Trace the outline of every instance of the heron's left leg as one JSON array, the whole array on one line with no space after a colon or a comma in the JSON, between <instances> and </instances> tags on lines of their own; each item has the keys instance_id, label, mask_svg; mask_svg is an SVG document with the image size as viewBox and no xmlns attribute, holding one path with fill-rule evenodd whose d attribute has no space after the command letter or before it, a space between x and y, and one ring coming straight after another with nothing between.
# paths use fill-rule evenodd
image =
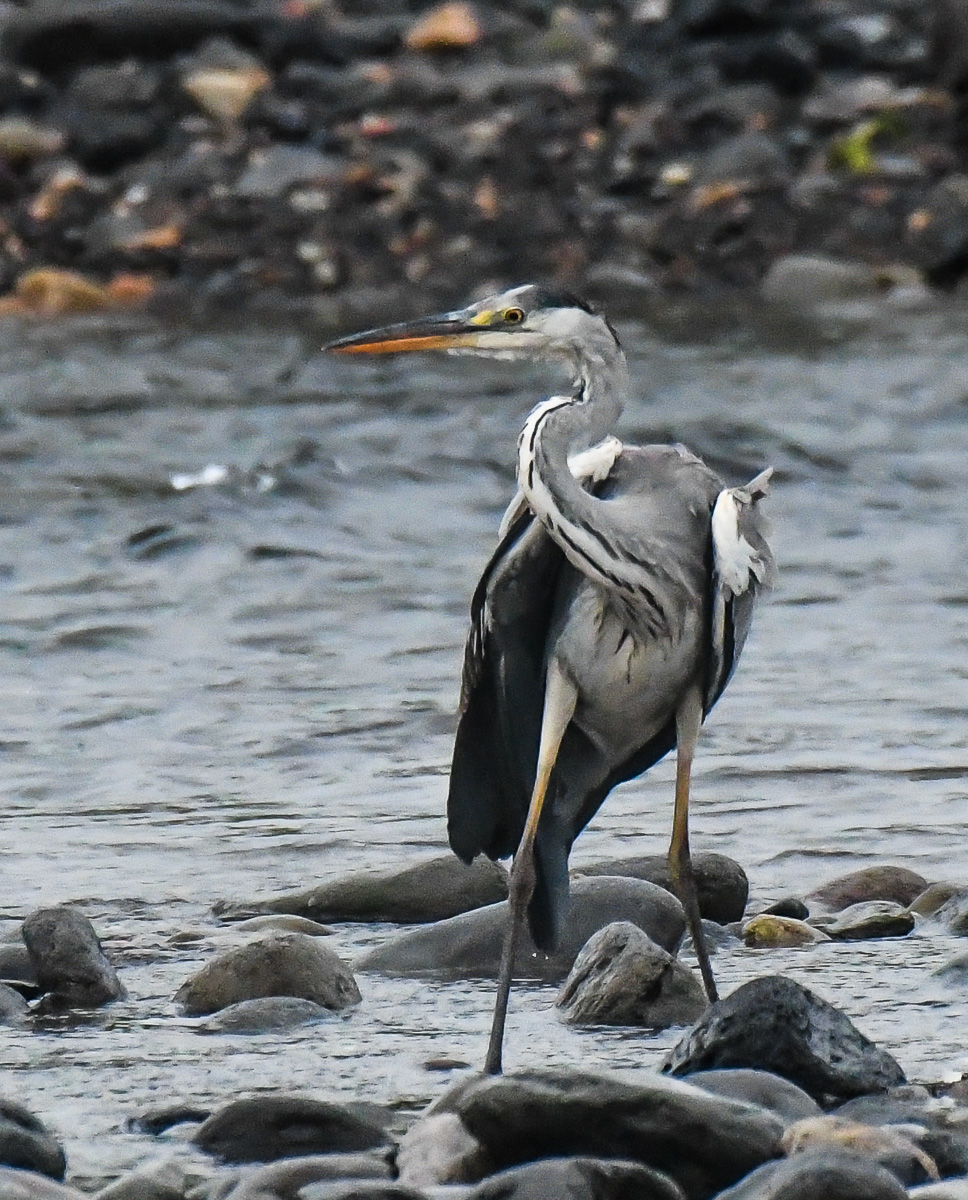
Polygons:
<instances>
[{"instance_id":1,"label":"heron's left leg","mask_svg":"<svg viewBox=\"0 0 968 1200\"><path fill-rule=\"evenodd\" d=\"M688 829L688 815L691 769L702 720L702 694L697 686L689 689L676 714L677 752L676 789L672 839L669 854L669 870L674 889L684 907L688 926L694 945L703 982L709 1000L714 1001L719 997L702 929L697 888L690 853Z\"/></svg>"},{"instance_id":2,"label":"heron's left leg","mask_svg":"<svg viewBox=\"0 0 968 1200\"><path fill-rule=\"evenodd\" d=\"M488 1074L501 1073L503 1038L516 951L526 911L535 888L534 842L551 775L565 731L574 713L577 701L578 689L553 658L547 673L536 777L523 834L515 853L509 880L508 923L505 934L493 1021L484 1069Z\"/></svg>"}]
</instances>

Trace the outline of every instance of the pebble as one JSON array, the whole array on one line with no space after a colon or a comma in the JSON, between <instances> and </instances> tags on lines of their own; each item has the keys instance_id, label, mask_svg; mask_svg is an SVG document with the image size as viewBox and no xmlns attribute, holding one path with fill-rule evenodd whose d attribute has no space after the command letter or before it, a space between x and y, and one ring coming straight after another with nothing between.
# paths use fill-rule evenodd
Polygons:
<instances>
[{"instance_id":1,"label":"pebble","mask_svg":"<svg viewBox=\"0 0 968 1200\"><path fill-rule=\"evenodd\" d=\"M578 955L556 1001L564 1019L573 1025L633 1025L660 1029L675 1025L691 1024L706 1010L707 1002L702 985L689 969L655 943L637 926L627 922L616 922L601 929L590 938Z\"/></svg>"},{"instance_id":2,"label":"pebble","mask_svg":"<svg viewBox=\"0 0 968 1200\"><path fill-rule=\"evenodd\" d=\"M467 867L452 853L417 863L404 869L386 872L370 871L353 874L307 890L287 893L270 899L234 904L223 902L215 907L216 914L226 918L252 912L294 914L317 922L338 921L386 922L407 924L437 921L504 900L507 895L507 874L504 868L481 857Z\"/></svg>"},{"instance_id":3,"label":"pebble","mask_svg":"<svg viewBox=\"0 0 968 1200\"><path fill-rule=\"evenodd\" d=\"M219 955L180 987L174 999L187 1015L206 1015L243 1001L267 997L290 996L313 1002L334 1011L359 1003L361 995L351 972L338 956L317 938L297 933L268 933L250 942Z\"/></svg>"},{"instance_id":4,"label":"pebble","mask_svg":"<svg viewBox=\"0 0 968 1200\"><path fill-rule=\"evenodd\" d=\"M268 1094L231 1101L208 1117L195 1132L192 1141L199 1148L226 1163L266 1162L298 1156L365 1151L386 1146L387 1138L383 1124L374 1119L377 1109L370 1105L339 1104L305 1097Z\"/></svg>"},{"instance_id":5,"label":"pebble","mask_svg":"<svg viewBox=\"0 0 968 1200\"><path fill-rule=\"evenodd\" d=\"M571 886L570 905L558 948L551 956L538 951L524 931L515 965L515 977L561 981L567 976L583 946L595 932L614 921L629 921L641 928L654 942L671 953L681 942L686 922L680 903L668 892L653 884L631 878L601 876L575 879ZM433 971L447 978L493 978L498 974L507 919L507 902L468 912L398 936L385 945L363 956L356 964L357 970L402 975L420 975Z\"/></svg>"},{"instance_id":6,"label":"pebble","mask_svg":"<svg viewBox=\"0 0 968 1200\"><path fill-rule=\"evenodd\" d=\"M846 1015L793 980L780 976L763 976L741 986L724 999L717 1001L667 1056L662 1070L674 1075L687 1076L693 1071L721 1067L750 1067L771 1071L792 1081L821 1103L828 1097L846 1098L883 1090L904 1082L904 1072L893 1058L860 1033Z\"/></svg>"},{"instance_id":7,"label":"pebble","mask_svg":"<svg viewBox=\"0 0 968 1200\"><path fill-rule=\"evenodd\" d=\"M70 1007L97 1007L123 997L125 993L114 969L103 952L100 942L90 921L75 909L65 906L58 906L34 911L23 921L22 932L46 1009L60 1009Z\"/></svg>"}]
</instances>

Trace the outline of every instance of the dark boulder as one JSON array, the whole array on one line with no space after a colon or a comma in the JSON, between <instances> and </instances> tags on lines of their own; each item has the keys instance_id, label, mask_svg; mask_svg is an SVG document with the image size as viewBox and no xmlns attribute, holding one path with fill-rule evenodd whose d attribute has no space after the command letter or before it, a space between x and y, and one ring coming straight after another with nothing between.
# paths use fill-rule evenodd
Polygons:
<instances>
[{"instance_id":1,"label":"dark boulder","mask_svg":"<svg viewBox=\"0 0 968 1200\"><path fill-rule=\"evenodd\" d=\"M269 1162L277 1159L336 1152L353 1152L369 1150L386 1145L388 1140L382 1124L374 1119L375 1110L370 1106L331 1103L300 1096L263 1095L232 1101L208 1117L196 1131L192 1140L201 1149L227 1163Z\"/></svg>"},{"instance_id":2,"label":"dark boulder","mask_svg":"<svg viewBox=\"0 0 968 1200\"><path fill-rule=\"evenodd\" d=\"M573 880L570 905L558 949L549 956L537 950L525 930L514 967L517 977L559 981L567 975L582 947L595 932L614 921L629 921L642 928L655 943L672 952L679 944L686 924L681 906L674 896L655 885L632 878L602 877ZM403 975L439 974L449 977L490 978L498 974L508 910L507 901L458 916L401 935L363 957L356 965L358 970Z\"/></svg>"},{"instance_id":3,"label":"dark boulder","mask_svg":"<svg viewBox=\"0 0 968 1200\"><path fill-rule=\"evenodd\" d=\"M557 1198L572 1200L684 1200L684 1193L667 1175L631 1161L574 1157L542 1160L503 1171L484 1181L473 1190L468 1200L550 1200Z\"/></svg>"},{"instance_id":4,"label":"dark boulder","mask_svg":"<svg viewBox=\"0 0 968 1200\"><path fill-rule=\"evenodd\" d=\"M905 1082L903 1071L894 1059L861 1034L845 1014L794 981L781 976L766 976L750 981L711 1006L697 1024L667 1056L663 1071L684 1077L698 1070L729 1067L750 1067L770 1071L791 1080L820 1102L827 1096L846 1098L884 1090Z\"/></svg>"},{"instance_id":5,"label":"dark boulder","mask_svg":"<svg viewBox=\"0 0 968 1200\"><path fill-rule=\"evenodd\" d=\"M742 919L748 899L749 885L747 876L741 865L727 856L713 852L697 852L692 858L697 887L701 917L723 925ZM629 876L647 881L673 892L667 857L663 855L651 855L610 860L576 868L576 874Z\"/></svg>"},{"instance_id":6,"label":"dark boulder","mask_svg":"<svg viewBox=\"0 0 968 1200\"><path fill-rule=\"evenodd\" d=\"M0 1165L38 1173L56 1180L63 1180L66 1168L66 1161L63 1149L41 1121L20 1104L8 1099L0 1099Z\"/></svg>"},{"instance_id":7,"label":"dark boulder","mask_svg":"<svg viewBox=\"0 0 968 1200\"><path fill-rule=\"evenodd\" d=\"M97 1007L122 997L124 990L113 968L103 952L100 942L90 921L75 909L65 906L36 910L23 921L22 932L46 1007L57 1009L68 1007Z\"/></svg>"},{"instance_id":8,"label":"dark boulder","mask_svg":"<svg viewBox=\"0 0 968 1200\"><path fill-rule=\"evenodd\" d=\"M779 1163L769 1163L759 1168L738 1184L721 1193L716 1200L907 1200L907 1193L899 1182L890 1172L867 1157L845 1150L825 1149L806 1152Z\"/></svg>"}]
</instances>

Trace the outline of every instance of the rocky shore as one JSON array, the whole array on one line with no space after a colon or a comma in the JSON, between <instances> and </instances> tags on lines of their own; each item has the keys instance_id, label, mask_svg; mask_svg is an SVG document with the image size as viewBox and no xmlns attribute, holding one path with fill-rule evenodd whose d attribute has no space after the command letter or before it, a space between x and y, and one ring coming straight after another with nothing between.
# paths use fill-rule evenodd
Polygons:
<instances>
[{"instance_id":1,"label":"rocky shore","mask_svg":"<svg viewBox=\"0 0 968 1200\"><path fill-rule=\"evenodd\" d=\"M160 1155L92 1193L68 1184L71 1164L50 1128L11 1096L0 1101L0 1197L8 1200L209 1200L500 1200L779 1200L962 1200L968 1192L968 1094L965 1078L909 1082L895 1057L864 1035L843 1011L769 965L769 950L824 939L854 954L858 942L909 936L914 926L964 936L967 891L953 883L930 883L906 867L872 867L838 878L807 896L790 896L759 912L747 911L748 885L742 867L720 854L698 855L701 905L714 946L759 957L752 978L709 1007L689 963L676 957L686 922L657 859L603 863L573 880L574 899L563 946L550 958L531 948L518 965L519 975L557 986L560 1019L583 1029L620 1024L629 1032L681 1027L659 1070L599 1071L531 1068L492 1078L454 1061L432 1064L455 1080L414 1119L361 1095L352 1100L259 1088L215 1106L175 1101L118 1118L155 1139L178 1129L210 1166L195 1170L177 1157ZM506 877L489 863L467 870L445 856L379 876L351 875L317 888L217 906L227 944L180 986L173 1004L209 1037L267 1034L352 1016L374 974L471 981L492 975L505 912ZM0 947L0 1021L23 1030L43 1031L56 1016L82 1018L125 998L124 967L114 970L89 919L68 905L32 912ZM386 937L383 946L350 963L326 944L334 932L305 913L338 921L417 925ZM940 981L964 979L963 955L937 973Z\"/></svg>"},{"instance_id":2,"label":"rocky shore","mask_svg":"<svg viewBox=\"0 0 968 1200\"><path fill-rule=\"evenodd\" d=\"M615 0L481 2L261 0L27 0L0 8L0 311L45 313L149 303L197 313L302 305L328 325L420 310L495 283L543 277L641 313L668 296L763 292L770 301L796 301L806 290L835 295L958 285L968 265L968 173L963 86L968 75L968 23L959 0Z\"/></svg>"}]
</instances>

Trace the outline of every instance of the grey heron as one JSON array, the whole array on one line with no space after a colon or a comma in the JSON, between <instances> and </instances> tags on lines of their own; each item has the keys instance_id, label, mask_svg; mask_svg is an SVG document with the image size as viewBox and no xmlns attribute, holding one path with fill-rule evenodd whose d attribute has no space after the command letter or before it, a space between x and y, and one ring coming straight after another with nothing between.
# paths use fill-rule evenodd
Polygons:
<instances>
[{"instance_id":1,"label":"grey heron","mask_svg":"<svg viewBox=\"0 0 968 1200\"><path fill-rule=\"evenodd\" d=\"M768 468L743 487L732 487L681 445L624 446L612 434L630 384L625 356L610 322L576 297L526 284L453 312L351 335L326 347L340 353L437 350L561 360L574 378L570 389L535 406L517 441L517 493L502 522L499 542L473 595L448 800L449 843L461 859L514 857L509 882L509 915L485 1071L500 1072L505 1021L517 945L526 913L535 946L550 951L557 941L568 898L568 857L573 843L615 785L640 775L675 747L677 760L669 875L684 908L707 995L714 1001L717 992L702 929L688 836L689 779L701 723L727 684L745 642L757 593L772 578L773 561L757 506L773 472Z\"/></svg>"}]
</instances>

